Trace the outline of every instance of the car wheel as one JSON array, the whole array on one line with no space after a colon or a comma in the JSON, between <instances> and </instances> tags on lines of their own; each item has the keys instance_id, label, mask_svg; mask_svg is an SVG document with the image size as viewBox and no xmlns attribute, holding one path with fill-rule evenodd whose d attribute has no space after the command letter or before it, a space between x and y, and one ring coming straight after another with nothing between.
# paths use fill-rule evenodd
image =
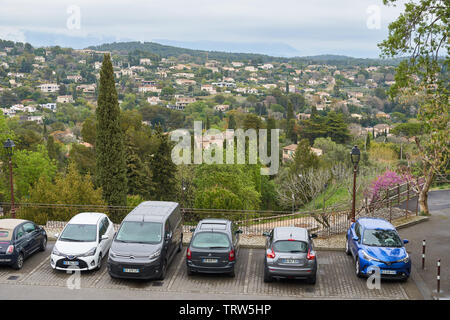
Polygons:
<instances>
[{"instance_id":1,"label":"car wheel","mask_svg":"<svg viewBox=\"0 0 450 320\"><path fill-rule=\"evenodd\" d=\"M312 276L308 278L307 279L307 283L310 284L315 285L316 283L316 278L317 278L315 274L314 276Z\"/></svg>"},{"instance_id":2,"label":"car wheel","mask_svg":"<svg viewBox=\"0 0 450 320\"><path fill-rule=\"evenodd\" d=\"M12 266L14 269L19 270L23 267L24 260L24 256L23 253L19 253L18 257L17 257L16 261Z\"/></svg>"},{"instance_id":3,"label":"car wheel","mask_svg":"<svg viewBox=\"0 0 450 320\"><path fill-rule=\"evenodd\" d=\"M348 239L346 240L345 253L350 256L351 254L351 250L350 252L349 246Z\"/></svg>"},{"instance_id":4,"label":"car wheel","mask_svg":"<svg viewBox=\"0 0 450 320\"><path fill-rule=\"evenodd\" d=\"M164 260L163 264L162 264L160 276L159 275L158 280L164 280L166 275L167 267L167 262L168 261Z\"/></svg>"},{"instance_id":5,"label":"car wheel","mask_svg":"<svg viewBox=\"0 0 450 320\"><path fill-rule=\"evenodd\" d=\"M39 249L39 251L43 252L44 251L46 250L47 240L47 239L48 238L44 237L41 243L41 245Z\"/></svg>"},{"instance_id":6,"label":"car wheel","mask_svg":"<svg viewBox=\"0 0 450 320\"><path fill-rule=\"evenodd\" d=\"M269 273L266 267L264 269L264 281L265 283L269 283L273 281L273 279L271 275Z\"/></svg>"},{"instance_id":7,"label":"car wheel","mask_svg":"<svg viewBox=\"0 0 450 320\"><path fill-rule=\"evenodd\" d=\"M357 257L356 260L355 265L355 269L357 277L360 277L361 279L362 275L360 268L360 264L359 257Z\"/></svg>"},{"instance_id":8,"label":"car wheel","mask_svg":"<svg viewBox=\"0 0 450 320\"><path fill-rule=\"evenodd\" d=\"M96 268L96 270L100 270L101 269L102 261L102 255L100 252Z\"/></svg>"},{"instance_id":9,"label":"car wheel","mask_svg":"<svg viewBox=\"0 0 450 320\"><path fill-rule=\"evenodd\" d=\"M187 274L188 276L192 276L194 273L188 266L187 268Z\"/></svg>"}]
</instances>

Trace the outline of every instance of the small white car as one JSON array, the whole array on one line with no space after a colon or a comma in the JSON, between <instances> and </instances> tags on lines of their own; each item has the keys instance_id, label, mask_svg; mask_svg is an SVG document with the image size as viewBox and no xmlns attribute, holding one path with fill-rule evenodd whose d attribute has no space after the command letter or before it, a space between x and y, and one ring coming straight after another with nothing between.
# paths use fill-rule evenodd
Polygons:
<instances>
[{"instance_id":1,"label":"small white car","mask_svg":"<svg viewBox=\"0 0 450 320\"><path fill-rule=\"evenodd\" d=\"M115 233L113 224L104 213L79 213L71 219L60 234L54 234L57 239L50 257L50 264L53 269L62 270L67 270L67 269L84 271L85 270L100 269L102 263L102 259L107 256Z\"/></svg>"}]
</instances>

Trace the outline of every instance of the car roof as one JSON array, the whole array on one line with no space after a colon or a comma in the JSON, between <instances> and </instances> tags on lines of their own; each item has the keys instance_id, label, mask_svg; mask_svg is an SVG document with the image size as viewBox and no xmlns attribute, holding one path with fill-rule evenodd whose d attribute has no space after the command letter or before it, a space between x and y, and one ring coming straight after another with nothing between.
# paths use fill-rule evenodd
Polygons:
<instances>
[{"instance_id":1,"label":"car roof","mask_svg":"<svg viewBox=\"0 0 450 320\"><path fill-rule=\"evenodd\" d=\"M392 224L385 220L380 218L364 217L366 218L361 218L356 221L364 228L367 229L378 229L395 230L395 228Z\"/></svg>"},{"instance_id":2,"label":"car roof","mask_svg":"<svg viewBox=\"0 0 450 320\"><path fill-rule=\"evenodd\" d=\"M226 231L230 230L231 222L230 220L222 219L209 218L200 221L196 229L198 231Z\"/></svg>"},{"instance_id":3,"label":"car roof","mask_svg":"<svg viewBox=\"0 0 450 320\"><path fill-rule=\"evenodd\" d=\"M0 229L11 230L12 230L19 225L25 222L28 222L28 220L18 219L0 219Z\"/></svg>"},{"instance_id":4,"label":"car roof","mask_svg":"<svg viewBox=\"0 0 450 320\"><path fill-rule=\"evenodd\" d=\"M90 212L84 212L76 215L68 222L71 224L97 224L98 221L102 218L106 216L104 213Z\"/></svg>"},{"instance_id":5,"label":"car roof","mask_svg":"<svg viewBox=\"0 0 450 320\"><path fill-rule=\"evenodd\" d=\"M146 201L141 203L136 207L125 217L124 221L139 221L158 222L162 222L180 205L176 202L154 201Z\"/></svg>"},{"instance_id":6,"label":"car roof","mask_svg":"<svg viewBox=\"0 0 450 320\"><path fill-rule=\"evenodd\" d=\"M274 240L282 240L293 239L301 241L307 241L309 240L308 231L307 229L298 227L275 227L273 233Z\"/></svg>"}]
</instances>

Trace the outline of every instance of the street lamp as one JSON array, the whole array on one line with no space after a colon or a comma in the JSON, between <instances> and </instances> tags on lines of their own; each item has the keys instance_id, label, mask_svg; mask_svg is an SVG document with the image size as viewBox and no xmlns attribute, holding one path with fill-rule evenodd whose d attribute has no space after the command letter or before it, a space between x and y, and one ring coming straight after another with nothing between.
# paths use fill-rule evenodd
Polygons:
<instances>
[{"instance_id":1,"label":"street lamp","mask_svg":"<svg viewBox=\"0 0 450 320\"><path fill-rule=\"evenodd\" d=\"M359 148L355 145L352 149L350 153L351 162L352 162L354 170L353 171L354 176L353 177L353 191L352 212L352 219L351 217L352 222L355 222L356 218L355 206L356 200L356 176L357 172L358 164L360 160L360 152Z\"/></svg>"},{"instance_id":2,"label":"street lamp","mask_svg":"<svg viewBox=\"0 0 450 320\"><path fill-rule=\"evenodd\" d=\"M10 176L11 197L11 212L12 218L15 218L15 212L14 199L13 180L12 161L13 149L15 145L14 141L13 141L8 138L4 143L4 147L9 158Z\"/></svg>"}]
</instances>

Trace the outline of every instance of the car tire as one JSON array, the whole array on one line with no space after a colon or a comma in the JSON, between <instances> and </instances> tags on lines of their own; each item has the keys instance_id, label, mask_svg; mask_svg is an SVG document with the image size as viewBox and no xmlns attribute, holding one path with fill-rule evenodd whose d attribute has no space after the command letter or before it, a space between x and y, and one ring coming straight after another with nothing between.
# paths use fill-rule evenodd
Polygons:
<instances>
[{"instance_id":1,"label":"car tire","mask_svg":"<svg viewBox=\"0 0 450 320\"><path fill-rule=\"evenodd\" d=\"M316 283L316 277L317 279L316 275L314 275L308 278L307 279L307 283L313 285L317 284Z\"/></svg>"},{"instance_id":2,"label":"car tire","mask_svg":"<svg viewBox=\"0 0 450 320\"><path fill-rule=\"evenodd\" d=\"M12 268L18 270L22 269L24 261L24 257L23 253L19 253L19 254L15 262L12 266Z\"/></svg>"},{"instance_id":3,"label":"car tire","mask_svg":"<svg viewBox=\"0 0 450 320\"><path fill-rule=\"evenodd\" d=\"M102 255L100 252L99 257L96 268L94 269L96 270L100 270L102 265Z\"/></svg>"},{"instance_id":4,"label":"car tire","mask_svg":"<svg viewBox=\"0 0 450 320\"><path fill-rule=\"evenodd\" d=\"M265 283L269 283L273 281L273 279L271 275L269 273L266 267L264 269L264 281Z\"/></svg>"},{"instance_id":5,"label":"car tire","mask_svg":"<svg viewBox=\"0 0 450 320\"><path fill-rule=\"evenodd\" d=\"M348 239L346 240L345 253L350 256L351 254L351 250L350 252L349 246Z\"/></svg>"},{"instance_id":6,"label":"car tire","mask_svg":"<svg viewBox=\"0 0 450 320\"><path fill-rule=\"evenodd\" d=\"M233 278L235 277L235 269L234 266L229 274L230 277Z\"/></svg>"},{"instance_id":7,"label":"car tire","mask_svg":"<svg viewBox=\"0 0 450 320\"><path fill-rule=\"evenodd\" d=\"M40 252L44 252L46 249L47 242L47 238L45 237L44 237L41 243L39 250Z\"/></svg>"},{"instance_id":8,"label":"car tire","mask_svg":"<svg viewBox=\"0 0 450 320\"><path fill-rule=\"evenodd\" d=\"M360 266L359 257L356 258L355 266L355 270L357 277L361 278L362 276L361 269L360 271Z\"/></svg>"},{"instance_id":9,"label":"car tire","mask_svg":"<svg viewBox=\"0 0 450 320\"><path fill-rule=\"evenodd\" d=\"M188 276L192 276L194 273L188 266L187 268L187 274Z\"/></svg>"},{"instance_id":10,"label":"car tire","mask_svg":"<svg viewBox=\"0 0 450 320\"><path fill-rule=\"evenodd\" d=\"M165 279L167 268L167 262L165 259L164 261L161 268L161 272L158 278L158 280L162 280L161 281Z\"/></svg>"}]
</instances>

